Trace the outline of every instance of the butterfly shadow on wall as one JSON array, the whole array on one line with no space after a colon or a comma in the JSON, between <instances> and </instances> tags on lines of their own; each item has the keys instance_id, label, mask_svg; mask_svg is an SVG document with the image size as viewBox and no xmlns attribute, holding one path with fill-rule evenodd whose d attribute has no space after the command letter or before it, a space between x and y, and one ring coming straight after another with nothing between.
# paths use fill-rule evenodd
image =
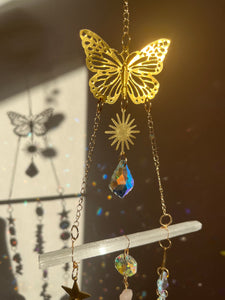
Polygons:
<instances>
[{"instance_id":1,"label":"butterfly shadow on wall","mask_svg":"<svg viewBox=\"0 0 225 300\"><path fill-rule=\"evenodd\" d=\"M57 156L57 149L49 145L47 136L47 132L60 126L60 125L66 117L61 113L53 115L53 108L49 108L36 115L31 114L28 116L22 115L16 112L11 111L7 113L12 125L14 126L13 132L18 136L17 148L15 158L17 161L20 146L21 138L29 138L23 150L31 157L31 162L25 172L31 178L37 175L39 172L34 162L34 157L40 153L43 157L51 159ZM39 144L35 138L39 138L41 137L44 143L44 147L40 147Z\"/></svg>"}]
</instances>

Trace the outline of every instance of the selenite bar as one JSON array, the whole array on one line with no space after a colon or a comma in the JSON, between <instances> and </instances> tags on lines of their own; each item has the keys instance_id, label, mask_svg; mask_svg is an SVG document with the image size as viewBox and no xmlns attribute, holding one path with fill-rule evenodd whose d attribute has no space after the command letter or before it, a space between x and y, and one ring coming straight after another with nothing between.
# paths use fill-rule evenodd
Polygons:
<instances>
[{"instance_id":1,"label":"selenite bar","mask_svg":"<svg viewBox=\"0 0 225 300\"><path fill-rule=\"evenodd\" d=\"M94 242L89 243L74 247L74 257L75 261L79 261L90 258L126 249L128 245L128 240L125 235L120 237L112 238ZM140 232L127 235L130 241L130 244L129 248L131 248L156 242L162 240L167 239L168 233L165 229L159 228ZM46 253L39 255L39 268L44 269L71 261L71 248L66 248L68 249L63 249ZM199 230L202 228L202 224L198 221L188 221L169 226L168 228L170 238L194 232Z\"/></svg>"}]
</instances>

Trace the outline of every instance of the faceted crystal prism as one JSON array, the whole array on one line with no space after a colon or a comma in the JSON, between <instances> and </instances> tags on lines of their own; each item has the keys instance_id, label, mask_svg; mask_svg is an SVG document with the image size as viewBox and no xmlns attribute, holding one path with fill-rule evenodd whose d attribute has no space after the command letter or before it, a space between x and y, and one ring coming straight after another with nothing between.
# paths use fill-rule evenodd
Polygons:
<instances>
[{"instance_id":1,"label":"faceted crystal prism","mask_svg":"<svg viewBox=\"0 0 225 300\"><path fill-rule=\"evenodd\" d=\"M168 283L168 279L167 279L168 277L167 272L163 271L160 275L157 281L157 287L159 295L159 300L165 300L167 296L168 292L167 294L166 288L167 289L169 285Z\"/></svg>"},{"instance_id":2,"label":"faceted crystal prism","mask_svg":"<svg viewBox=\"0 0 225 300\"><path fill-rule=\"evenodd\" d=\"M126 195L133 189L134 185L134 180L129 169L125 160L120 160L120 161L113 174L111 178L111 181L109 185L110 190L115 194L121 198L122 198Z\"/></svg>"},{"instance_id":3,"label":"faceted crystal prism","mask_svg":"<svg viewBox=\"0 0 225 300\"><path fill-rule=\"evenodd\" d=\"M134 258L129 255L124 256L124 254L120 254L120 255L116 257L115 262L115 267L120 274L125 276L130 277L136 274L137 270L137 263Z\"/></svg>"}]
</instances>

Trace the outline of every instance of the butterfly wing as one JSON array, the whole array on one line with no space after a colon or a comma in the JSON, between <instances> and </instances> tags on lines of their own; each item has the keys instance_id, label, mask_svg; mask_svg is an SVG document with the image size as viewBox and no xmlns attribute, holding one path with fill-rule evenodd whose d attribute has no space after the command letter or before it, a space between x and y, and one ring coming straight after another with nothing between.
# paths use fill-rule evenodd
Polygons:
<instances>
[{"instance_id":1,"label":"butterfly wing","mask_svg":"<svg viewBox=\"0 0 225 300\"><path fill-rule=\"evenodd\" d=\"M33 131L37 136L41 136L45 134L47 131L47 127L46 129L45 123L49 120L53 113L53 109L52 108L48 108L50 109L47 109L42 112L34 117L33 122Z\"/></svg>"},{"instance_id":2,"label":"butterfly wing","mask_svg":"<svg viewBox=\"0 0 225 300\"><path fill-rule=\"evenodd\" d=\"M127 90L128 94L131 100L136 104L144 103L146 99L153 99L157 93L159 88L159 82L151 75L157 75L162 71L163 67L163 62L168 51L168 48L170 44L170 41L166 39L160 39L149 44L140 51L137 51L130 54L127 59L128 70L129 76L128 75Z\"/></svg>"},{"instance_id":3,"label":"butterfly wing","mask_svg":"<svg viewBox=\"0 0 225 300\"><path fill-rule=\"evenodd\" d=\"M15 127L14 130L13 130L16 135L21 136L26 136L30 133L31 129L30 124L30 120L25 116L15 112L10 111L10 112L7 113L12 125L16 126Z\"/></svg>"},{"instance_id":4,"label":"butterfly wing","mask_svg":"<svg viewBox=\"0 0 225 300\"><path fill-rule=\"evenodd\" d=\"M85 29L80 31L80 36L82 41L82 45L84 49L86 56L86 65L90 71L96 73L89 81L90 89L95 98L100 99L104 99L108 103L112 104L116 102L121 92L122 85L121 82L121 71L123 63L123 59L118 53L117 51L109 47L107 43L99 36L95 33L89 30Z\"/></svg>"}]
</instances>

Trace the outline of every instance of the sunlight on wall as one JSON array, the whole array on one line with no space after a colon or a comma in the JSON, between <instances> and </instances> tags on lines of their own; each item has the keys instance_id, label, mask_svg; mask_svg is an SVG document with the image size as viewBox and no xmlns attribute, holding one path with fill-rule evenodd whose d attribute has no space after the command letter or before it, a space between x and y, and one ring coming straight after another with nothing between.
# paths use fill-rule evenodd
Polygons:
<instances>
[{"instance_id":1,"label":"sunlight on wall","mask_svg":"<svg viewBox=\"0 0 225 300\"><path fill-rule=\"evenodd\" d=\"M66 194L79 193L81 181L83 175L86 150L86 110L87 73L85 67L77 70L62 76L53 81L31 89L30 93L33 107L33 114L37 114L49 107L54 108L54 113L58 118L58 122L55 127L48 132L48 139L51 147L58 154L53 160L60 183ZM41 287L43 283L42 278L42 272L38 268L37 254L33 252L36 240L35 232L38 222L36 212L36 203L13 204L13 216L15 217L18 242L18 251L22 254L24 275L18 277L19 293L27 299L40 299ZM38 155L34 156L34 161L39 171L38 175L32 178L28 177L25 172L31 161L31 157L27 151L27 145L29 145L29 138L22 138L20 148L12 198L49 196L57 194L57 186L49 158ZM7 115L7 111L14 111L21 114L28 115L28 95L26 90L24 93L14 96L1 102L0 151L1 156L0 173L0 184L1 188L0 201L8 198L14 158L16 149L17 137L13 132L13 127ZM43 202L44 212L43 223L44 253L64 247L60 235L62 231L59 227L61 207L61 200ZM54 300L65 294L61 288L62 284L67 284L63 278L62 266L49 269L49 284L48 291ZM72 222L74 216L77 199L66 199L66 209L72 211L69 215ZM34 136L34 140L40 149L44 148L43 138ZM7 205L2 205L0 218L7 219ZM60 92L51 97L51 93L56 89ZM10 236L7 232L7 244ZM78 244L82 242L82 233ZM10 247L8 246L10 256Z\"/></svg>"}]
</instances>

